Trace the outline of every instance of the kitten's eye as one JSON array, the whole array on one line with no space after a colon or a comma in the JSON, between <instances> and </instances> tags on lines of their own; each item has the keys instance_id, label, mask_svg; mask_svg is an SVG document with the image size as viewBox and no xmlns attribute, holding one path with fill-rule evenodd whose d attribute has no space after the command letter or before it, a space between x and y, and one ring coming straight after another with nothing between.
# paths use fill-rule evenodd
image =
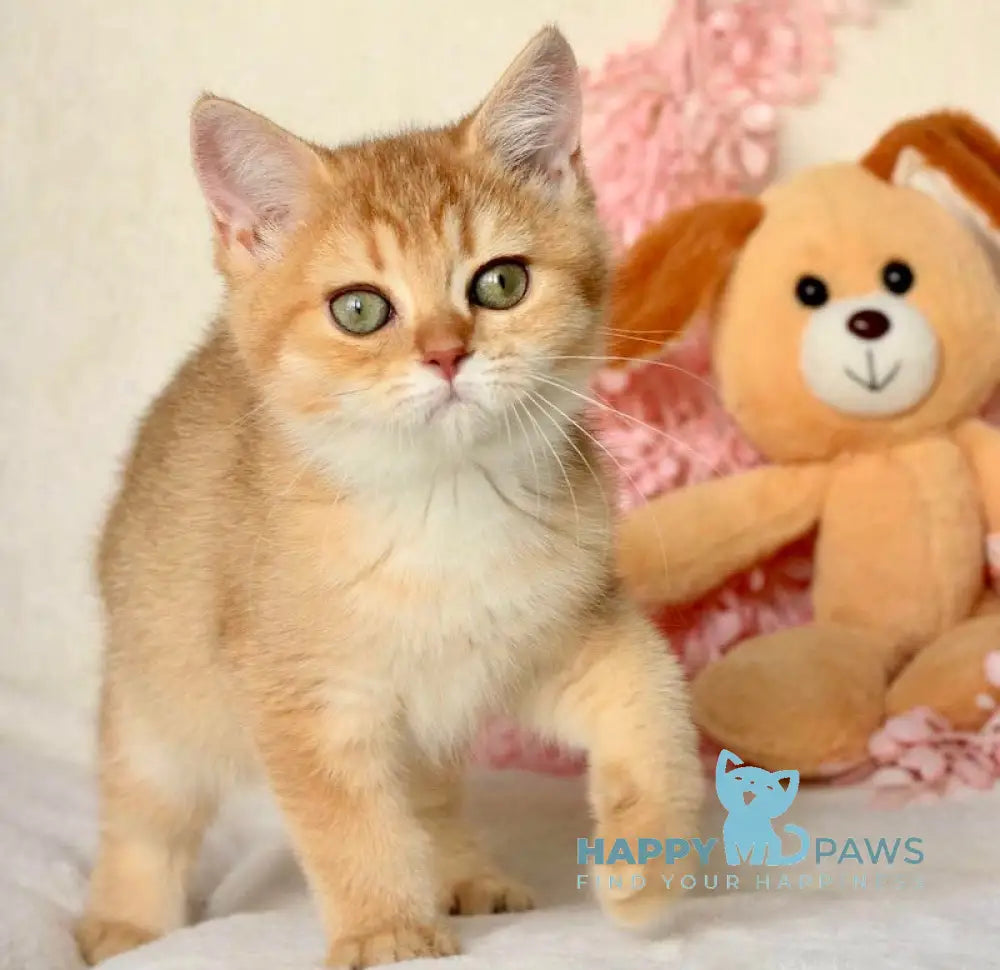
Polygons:
<instances>
[{"instance_id":1,"label":"kitten's eye","mask_svg":"<svg viewBox=\"0 0 1000 970\"><path fill-rule=\"evenodd\" d=\"M529 278L527 268L521 262L509 260L488 264L479 270L473 278L469 293L470 302L476 305L495 310L506 310L521 302L527 291Z\"/></svg>"},{"instance_id":2,"label":"kitten's eye","mask_svg":"<svg viewBox=\"0 0 1000 970\"><path fill-rule=\"evenodd\" d=\"M386 298L374 290L356 289L342 292L330 299L330 311L336 324L345 331L354 335L365 335L373 333L385 325L391 317L392 307Z\"/></svg>"},{"instance_id":3,"label":"kitten's eye","mask_svg":"<svg viewBox=\"0 0 1000 970\"><path fill-rule=\"evenodd\" d=\"M819 307L826 303L829 297L828 287L823 280L818 277L810 275L805 275L798 280L795 291L797 299L804 305L810 307Z\"/></svg>"}]
</instances>

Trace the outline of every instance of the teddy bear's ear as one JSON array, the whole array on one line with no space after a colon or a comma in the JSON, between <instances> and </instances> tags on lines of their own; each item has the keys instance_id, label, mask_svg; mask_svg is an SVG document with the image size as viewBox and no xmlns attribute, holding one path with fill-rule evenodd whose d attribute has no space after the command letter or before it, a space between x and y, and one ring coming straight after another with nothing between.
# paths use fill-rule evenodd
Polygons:
<instances>
[{"instance_id":1,"label":"teddy bear's ear","mask_svg":"<svg viewBox=\"0 0 1000 970\"><path fill-rule=\"evenodd\" d=\"M904 121L890 129L862 159L862 164L875 174L888 181L918 189L933 197L976 233L994 260L1000 259L1000 142L990 130L970 115L955 111L939 111Z\"/></svg>"},{"instance_id":2,"label":"teddy bear's ear","mask_svg":"<svg viewBox=\"0 0 1000 970\"><path fill-rule=\"evenodd\" d=\"M763 217L764 209L759 201L748 198L729 198L709 201L672 213L637 239L616 270L612 291L610 325L609 356L620 358L642 358L657 354L664 343L680 334L699 311L708 308L719 296L740 251Z\"/></svg>"}]
</instances>

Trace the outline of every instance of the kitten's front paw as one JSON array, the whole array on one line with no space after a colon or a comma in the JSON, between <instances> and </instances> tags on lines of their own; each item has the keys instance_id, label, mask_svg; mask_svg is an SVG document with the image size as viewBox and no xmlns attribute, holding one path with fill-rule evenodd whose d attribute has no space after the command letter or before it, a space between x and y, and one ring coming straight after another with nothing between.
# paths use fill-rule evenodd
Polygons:
<instances>
[{"instance_id":1,"label":"kitten's front paw","mask_svg":"<svg viewBox=\"0 0 1000 970\"><path fill-rule=\"evenodd\" d=\"M81 956L87 964L93 965L152 941L156 938L154 934L128 923L110 920L88 913L78 921L74 928L74 934Z\"/></svg>"},{"instance_id":2,"label":"kitten's front paw","mask_svg":"<svg viewBox=\"0 0 1000 970\"><path fill-rule=\"evenodd\" d=\"M640 863L638 840L642 838L671 838L690 839L698 834L698 812L704 790L699 764L692 756L690 773L681 779L673 792L651 792L634 782L638 772L619 766L604 766L596 776L595 806L599 821L596 835L603 842L605 853L610 853L619 839L631 850L633 862L621 857L611 864L591 866L590 875L598 900L606 914L621 925L635 927L649 923L661 915L666 905L686 891L681 882L684 876L693 873L696 867L693 852L667 863L660 854Z\"/></svg>"},{"instance_id":3,"label":"kitten's front paw","mask_svg":"<svg viewBox=\"0 0 1000 970\"><path fill-rule=\"evenodd\" d=\"M659 861L643 865L601 866L591 868L591 878L597 878L596 894L604 912L619 925L630 927L640 927L651 923L663 914L668 904L684 893L681 883L682 876L692 873L693 867L689 860L679 860L668 867ZM611 876L615 884L608 884Z\"/></svg>"},{"instance_id":4,"label":"kitten's front paw","mask_svg":"<svg viewBox=\"0 0 1000 970\"><path fill-rule=\"evenodd\" d=\"M486 873L459 881L453 886L448 910L451 915L471 915L526 911L534 908L534 901L529 890L517 881L498 873Z\"/></svg>"},{"instance_id":5,"label":"kitten's front paw","mask_svg":"<svg viewBox=\"0 0 1000 970\"><path fill-rule=\"evenodd\" d=\"M339 970L360 970L364 968L424 957L430 958L456 955L460 951L457 939L448 929L439 924L390 927L368 934L345 937L334 942L330 947L327 958L327 966Z\"/></svg>"}]
</instances>

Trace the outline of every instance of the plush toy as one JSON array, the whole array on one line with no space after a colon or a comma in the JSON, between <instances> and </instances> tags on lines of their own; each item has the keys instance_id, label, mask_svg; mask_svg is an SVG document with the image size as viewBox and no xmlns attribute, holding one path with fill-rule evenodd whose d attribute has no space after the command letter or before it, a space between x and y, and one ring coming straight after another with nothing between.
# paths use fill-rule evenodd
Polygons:
<instances>
[{"instance_id":1,"label":"plush toy","mask_svg":"<svg viewBox=\"0 0 1000 970\"><path fill-rule=\"evenodd\" d=\"M713 365L724 404L769 465L668 493L629 513L621 527L620 568L629 587L649 607L686 603L815 529L814 623L745 641L696 676L693 688L696 721L707 735L746 760L770 769L794 768L816 778L864 761L869 735L888 715L926 704L963 729L979 725L997 700L984 672L986 654L1000 648L1000 600L989 591L988 556L1000 531L1000 433L976 417L1000 379L1000 292L989 254L1000 222L1000 144L973 118L940 112L892 128L862 162L811 169L755 198L721 199L672 214L639 238L620 266L613 305L614 355L638 357L706 311L712 320Z\"/></svg>"}]
</instances>

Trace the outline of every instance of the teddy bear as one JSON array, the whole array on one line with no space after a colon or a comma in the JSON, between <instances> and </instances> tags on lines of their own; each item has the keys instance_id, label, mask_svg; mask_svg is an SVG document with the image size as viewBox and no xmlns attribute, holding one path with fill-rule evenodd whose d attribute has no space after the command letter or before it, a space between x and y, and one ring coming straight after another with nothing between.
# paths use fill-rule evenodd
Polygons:
<instances>
[{"instance_id":1,"label":"teddy bear","mask_svg":"<svg viewBox=\"0 0 1000 970\"><path fill-rule=\"evenodd\" d=\"M1000 647L1000 599L991 591L988 566L1000 564L1000 432L977 417L1000 381L1000 287L992 260L1000 221L1000 143L974 118L955 112L939 112L896 125L857 163L839 163L808 169L752 198L719 198L671 214L636 240L617 270L612 307L616 357L639 357L703 317L710 319L712 364L723 404L766 462L758 468L665 493L627 514L619 527L619 570L635 597L651 608L692 602L735 574L815 531L812 623L745 640L695 676L692 687L695 720L708 738L769 770L797 769L805 778L836 774L866 760L868 737L886 717L919 706L932 707L959 728L976 728L1000 698L985 678L985 656Z\"/></svg>"}]
</instances>

